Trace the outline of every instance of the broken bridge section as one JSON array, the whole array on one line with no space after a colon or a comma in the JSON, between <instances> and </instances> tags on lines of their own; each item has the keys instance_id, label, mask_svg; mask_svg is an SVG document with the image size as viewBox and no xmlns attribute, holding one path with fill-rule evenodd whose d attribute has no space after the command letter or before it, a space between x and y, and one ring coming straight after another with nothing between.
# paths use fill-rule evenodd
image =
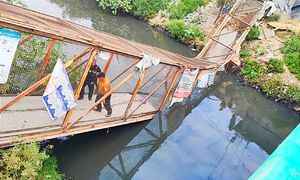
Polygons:
<instances>
[{"instance_id":1,"label":"broken bridge section","mask_svg":"<svg viewBox=\"0 0 300 180\"><path fill-rule=\"evenodd\" d=\"M178 54L125 39L106 33L97 31L71 22L5 3L0 0L0 26L9 29L29 34L19 41L19 48L24 48L24 44L36 38L42 38L49 41L47 51L42 58L37 60L33 59L38 65L28 67L22 58L16 58L11 71L18 68L22 70L9 77L10 87L18 87L0 95L0 148L19 143L44 140L78 134L153 119L157 113L170 104L169 99L175 90L180 78L185 70L199 70L196 81L202 70L211 70L216 71L221 67L233 60L246 36L257 19L257 13L261 7L259 2L252 0L238 0L227 14L223 14L216 22L217 26L209 36L209 40L204 48L196 58L188 58ZM64 116L54 121L50 117L42 101L42 95L51 76L52 66L56 60L50 60L55 44L59 42L64 42L75 47L74 50L81 51L67 61L63 62L74 90L74 97L78 99L94 58L111 82L111 89L101 98L95 102L84 99L79 101L77 106L73 108ZM104 113L94 112L93 108L104 101L110 94L113 111L112 117L104 117ZM148 66L142 69L135 66L142 61L145 55L160 61L158 65ZM103 52L108 53L109 57L105 60L97 55Z\"/></svg>"}]
</instances>

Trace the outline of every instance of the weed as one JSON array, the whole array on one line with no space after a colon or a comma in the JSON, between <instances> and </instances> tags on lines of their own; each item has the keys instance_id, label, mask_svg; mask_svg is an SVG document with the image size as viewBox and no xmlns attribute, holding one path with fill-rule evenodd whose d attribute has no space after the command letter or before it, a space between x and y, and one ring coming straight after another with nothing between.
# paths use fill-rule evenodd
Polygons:
<instances>
[{"instance_id":1,"label":"weed","mask_svg":"<svg viewBox=\"0 0 300 180\"><path fill-rule=\"evenodd\" d=\"M284 71L284 61L274 58L272 58L268 63L267 68L268 66L268 72L270 72L283 73Z\"/></svg>"},{"instance_id":2,"label":"weed","mask_svg":"<svg viewBox=\"0 0 300 180\"><path fill-rule=\"evenodd\" d=\"M258 26L253 26L255 27L252 27L249 33L246 37L246 40L249 41L258 39L258 38L260 35L260 31Z\"/></svg>"}]
</instances>

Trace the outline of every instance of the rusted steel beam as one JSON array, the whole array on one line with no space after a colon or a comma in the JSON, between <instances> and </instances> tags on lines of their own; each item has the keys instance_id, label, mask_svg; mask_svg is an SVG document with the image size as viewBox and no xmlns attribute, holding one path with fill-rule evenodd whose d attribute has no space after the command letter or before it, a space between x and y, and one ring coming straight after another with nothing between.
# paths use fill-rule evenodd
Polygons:
<instances>
[{"instance_id":1,"label":"rusted steel beam","mask_svg":"<svg viewBox=\"0 0 300 180\"><path fill-rule=\"evenodd\" d=\"M105 74L106 74L109 67L114 56L114 54L112 53L110 53L110 56L106 63L104 68L103 71Z\"/></svg>"},{"instance_id":2,"label":"rusted steel beam","mask_svg":"<svg viewBox=\"0 0 300 180\"><path fill-rule=\"evenodd\" d=\"M214 36L214 38L217 38L221 36L234 33L247 30L249 27L241 29L240 29L228 32L224 33Z\"/></svg>"},{"instance_id":3,"label":"rusted steel beam","mask_svg":"<svg viewBox=\"0 0 300 180\"><path fill-rule=\"evenodd\" d=\"M50 79L51 75L52 74L49 74L37 82L36 83L25 90L18 95L12 100L3 107L0 109L0 113L1 113L14 104L24 97L30 94L31 93L46 82ZM92 48L88 48L80 54L74 57L69 61L65 64L66 69L68 67L79 60L81 58L87 54L92 50Z\"/></svg>"},{"instance_id":4,"label":"rusted steel beam","mask_svg":"<svg viewBox=\"0 0 300 180\"><path fill-rule=\"evenodd\" d=\"M19 45L20 45L26 42L31 40L32 38L33 40L34 35L32 34L30 35L29 36L24 38L19 41Z\"/></svg>"},{"instance_id":5,"label":"rusted steel beam","mask_svg":"<svg viewBox=\"0 0 300 180\"><path fill-rule=\"evenodd\" d=\"M245 25L250 26L250 24L241 19L237 17L232 14L229 13L228 15L237 20L243 23L243 24L247 24Z\"/></svg>"},{"instance_id":6,"label":"rusted steel beam","mask_svg":"<svg viewBox=\"0 0 300 180\"><path fill-rule=\"evenodd\" d=\"M40 80L41 79L43 75L47 65L48 65L49 59L51 58L52 52L54 48L56 42L57 41L52 39L49 43L48 50L42 62L42 63L38 76L37 80Z\"/></svg>"},{"instance_id":7,"label":"rusted steel beam","mask_svg":"<svg viewBox=\"0 0 300 180\"><path fill-rule=\"evenodd\" d=\"M159 109L159 111L161 111L165 105L165 104L167 101L174 85L178 77L182 71L182 69L180 68L178 68L171 82L171 84L170 84L165 96L164 99L163 99Z\"/></svg>"},{"instance_id":8,"label":"rusted steel beam","mask_svg":"<svg viewBox=\"0 0 300 180\"><path fill-rule=\"evenodd\" d=\"M220 44L229 49L233 50L233 48L227 45L212 37L211 36L211 40L212 40Z\"/></svg>"},{"instance_id":9,"label":"rusted steel beam","mask_svg":"<svg viewBox=\"0 0 300 180\"><path fill-rule=\"evenodd\" d=\"M136 98L137 94L141 87L143 80L148 69L144 70L141 74L139 79L133 92L130 100L128 104L124 114L125 119L126 121L126 118L131 107L135 98Z\"/></svg>"},{"instance_id":10,"label":"rusted steel beam","mask_svg":"<svg viewBox=\"0 0 300 180\"><path fill-rule=\"evenodd\" d=\"M89 70L91 66L94 59L98 52L98 49L94 49L91 54L88 61L84 71L78 85L74 95L76 100L79 96L82 89L87 76ZM63 126L65 129L68 126L70 119L74 111L74 108L72 108L66 115L64 119Z\"/></svg>"},{"instance_id":11,"label":"rusted steel beam","mask_svg":"<svg viewBox=\"0 0 300 180\"><path fill-rule=\"evenodd\" d=\"M115 81L117 79L124 74L131 68L137 64L140 60L138 60L133 63L122 72L121 73L111 80L111 83Z\"/></svg>"},{"instance_id":12,"label":"rusted steel beam","mask_svg":"<svg viewBox=\"0 0 300 180\"><path fill-rule=\"evenodd\" d=\"M101 103L109 96L118 89L126 82L135 75L138 71L134 71L131 73L125 78L120 82L113 88L108 92L101 98L92 106L82 115L76 120L68 126L65 128L67 129L71 128L84 117L98 105Z\"/></svg>"},{"instance_id":13,"label":"rusted steel beam","mask_svg":"<svg viewBox=\"0 0 300 180\"><path fill-rule=\"evenodd\" d=\"M136 108L132 111L130 115L127 115L129 116L125 118L128 118L132 115L151 97L155 92L159 90L159 89L164 83L168 81L171 76L170 73L171 75L172 69L174 67L171 67L165 79L151 92L147 95L137 108Z\"/></svg>"},{"instance_id":14,"label":"rusted steel beam","mask_svg":"<svg viewBox=\"0 0 300 180\"><path fill-rule=\"evenodd\" d=\"M139 88L141 89L147 84L155 77L159 74L160 74L162 70L166 68L167 65L164 65L161 69L148 80Z\"/></svg>"}]
</instances>

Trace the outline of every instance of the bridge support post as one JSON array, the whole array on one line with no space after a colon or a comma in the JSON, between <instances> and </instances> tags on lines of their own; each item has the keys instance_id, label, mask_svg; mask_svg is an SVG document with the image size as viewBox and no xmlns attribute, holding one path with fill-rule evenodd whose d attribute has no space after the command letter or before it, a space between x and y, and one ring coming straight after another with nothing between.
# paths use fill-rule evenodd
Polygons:
<instances>
[{"instance_id":1,"label":"bridge support post","mask_svg":"<svg viewBox=\"0 0 300 180\"><path fill-rule=\"evenodd\" d=\"M167 65L164 65L161 69L148 80L142 85L140 89L141 89L147 84L155 77L159 74L160 74L162 70L166 68Z\"/></svg>"},{"instance_id":2,"label":"bridge support post","mask_svg":"<svg viewBox=\"0 0 300 180\"><path fill-rule=\"evenodd\" d=\"M45 70L49 62L50 57L51 59L52 52L54 48L56 41L57 40L52 39L49 43L48 50L42 62L42 63L38 76L37 80L41 80Z\"/></svg>"},{"instance_id":3,"label":"bridge support post","mask_svg":"<svg viewBox=\"0 0 300 180\"><path fill-rule=\"evenodd\" d=\"M131 68L136 65L139 61L138 59L137 61L136 61L133 63L122 72L121 73L111 80L111 84L113 82L120 77L125 73Z\"/></svg>"},{"instance_id":4,"label":"bridge support post","mask_svg":"<svg viewBox=\"0 0 300 180\"><path fill-rule=\"evenodd\" d=\"M143 80L148 69L145 69L141 74L139 79L133 92L130 100L128 104L124 114L125 120L128 119L126 118L131 107L135 98L136 98L136 96L141 87Z\"/></svg>"},{"instance_id":5,"label":"bridge support post","mask_svg":"<svg viewBox=\"0 0 300 180\"><path fill-rule=\"evenodd\" d=\"M91 54L87 64L80 80L76 90L75 93L75 97L77 100L79 96L85 81L89 70L91 66L94 59L98 52L98 49L94 49ZM74 111L74 108L70 110L66 115L64 119L63 125L64 129L69 123L71 117Z\"/></svg>"},{"instance_id":6,"label":"bridge support post","mask_svg":"<svg viewBox=\"0 0 300 180\"><path fill-rule=\"evenodd\" d=\"M132 115L146 102L155 92L159 90L159 89L164 83L168 81L171 76L171 74L173 67L171 67L165 79L146 97L145 98L140 104L140 105L131 112L132 113L125 118L128 118Z\"/></svg>"},{"instance_id":7,"label":"bridge support post","mask_svg":"<svg viewBox=\"0 0 300 180\"><path fill-rule=\"evenodd\" d=\"M113 52L112 54L111 52L109 59L107 61L103 70L104 73L106 74L111 63L114 56Z\"/></svg>"},{"instance_id":8,"label":"bridge support post","mask_svg":"<svg viewBox=\"0 0 300 180\"><path fill-rule=\"evenodd\" d=\"M172 80L171 84L170 84L165 96L160 106L159 111L161 111L165 105L166 101L167 103L167 99L168 99L174 85L179 75L182 71L182 69L180 68L178 68Z\"/></svg>"}]
</instances>

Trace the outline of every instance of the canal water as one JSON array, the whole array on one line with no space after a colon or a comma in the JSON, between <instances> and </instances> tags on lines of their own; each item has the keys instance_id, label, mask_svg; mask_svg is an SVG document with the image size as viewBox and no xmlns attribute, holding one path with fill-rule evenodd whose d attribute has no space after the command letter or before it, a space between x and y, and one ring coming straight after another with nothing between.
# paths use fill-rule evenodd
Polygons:
<instances>
[{"instance_id":1,"label":"canal water","mask_svg":"<svg viewBox=\"0 0 300 180\"><path fill-rule=\"evenodd\" d=\"M215 85L207 91L196 90L189 100L184 105L171 108L168 112L164 112L151 121L134 124L75 136L67 139L53 140L48 143L54 144L54 153L57 158L61 170L66 176L76 180L111 179L167 179L243 179L247 179L255 170L275 149L296 126L299 122L299 114L280 104L267 99L257 91L239 84L234 75L220 73L217 78ZM129 16L112 16L108 13L97 9L97 3L93 0L80 1L76 0L24 0L28 7L34 10L62 18L90 27L115 34L123 37L155 46L189 56L195 56L195 53L182 44L177 42L143 22Z\"/></svg>"}]
</instances>

